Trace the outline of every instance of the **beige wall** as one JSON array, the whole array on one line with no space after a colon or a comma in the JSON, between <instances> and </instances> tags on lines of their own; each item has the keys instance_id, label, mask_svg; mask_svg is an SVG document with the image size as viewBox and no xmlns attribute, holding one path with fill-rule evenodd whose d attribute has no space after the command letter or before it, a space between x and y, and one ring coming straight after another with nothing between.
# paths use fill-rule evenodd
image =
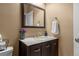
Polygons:
<instances>
[{"instance_id":1,"label":"beige wall","mask_svg":"<svg viewBox=\"0 0 79 59\"><path fill-rule=\"evenodd\" d=\"M21 26L20 22L21 18L20 17L20 4L0 4L0 32L3 36L3 38L5 38L9 40L9 44L10 46L14 46L14 55L18 55L18 49L19 45L18 47L19 34L20 24Z\"/></svg>"},{"instance_id":2,"label":"beige wall","mask_svg":"<svg viewBox=\"0 0 79 59\"><path fill-rule=\"evenodd\" d=\"M45 3L30 3L32 4L42 8L45 9L46 5L45 7Z\"/></svg>"},{"instance_id":3,"label":"beige wall","mask_svg":"<svg viewBox=\"0 0 79 59\"><path fill-rule=\"evenodd\" d=\"M58 20L60 24L60 30L61 34L60 32L59 46L59 55L63 56L61 55L65 56L68 56L73 55L73 29L72 31L73 27L72 29L73 23L72 25L73 15L73 4L66 4L68 3L64 4L65 3L61 4L57 4L55 3L53 4L47 4L46 7L46 26L47 24L46 28L47 26L47 30L50 36L51 34L52 36L51 29L51 22L53 18L54 17L58 17Z\"/></svg>"}]
</instances>

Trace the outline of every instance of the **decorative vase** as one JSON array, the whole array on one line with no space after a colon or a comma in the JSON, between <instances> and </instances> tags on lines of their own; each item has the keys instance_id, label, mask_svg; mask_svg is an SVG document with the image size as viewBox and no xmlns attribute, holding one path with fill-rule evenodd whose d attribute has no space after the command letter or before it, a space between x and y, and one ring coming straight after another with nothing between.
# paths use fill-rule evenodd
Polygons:
<instances>
[{"instance_id":1,"label":"decorative vase","mask_svg":"<svg viewBox=\"0 0 79 59\"><path fill-rule=\"evenodd\" d=\"M25 37L25 33L24 32L20 32L20 39L24 39Z\"/></svg>"}]
</instances>

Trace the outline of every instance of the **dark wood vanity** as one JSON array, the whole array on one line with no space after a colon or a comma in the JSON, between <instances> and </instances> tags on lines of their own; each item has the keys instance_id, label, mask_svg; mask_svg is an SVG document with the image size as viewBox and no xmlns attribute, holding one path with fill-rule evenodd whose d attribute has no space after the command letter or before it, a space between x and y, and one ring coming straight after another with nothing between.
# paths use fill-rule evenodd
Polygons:
<instances>
[{"instance_id":1,"label":"dark wood vanity","mask_svg":"<svg viewBox=\"0 0 79 59\"><path fill-rule=\"evenodd\" d=\"M37 44L29 46L28 46L22 42L20 40L19 43L19 55L22 56L58 56L58 39L53 40L49 41L48 41Z\"/></svg>"}]
</instances>

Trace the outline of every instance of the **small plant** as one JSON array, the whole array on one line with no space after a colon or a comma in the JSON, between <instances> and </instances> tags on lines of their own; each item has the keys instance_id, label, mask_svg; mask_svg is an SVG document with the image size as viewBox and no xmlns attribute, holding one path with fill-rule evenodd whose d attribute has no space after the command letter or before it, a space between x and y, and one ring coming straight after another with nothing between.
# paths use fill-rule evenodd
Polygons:
<instances>
[{"instance_id":1,"label":"small plant","mask_svg":"<svg viewBox=\"0 0 79 59\"><path fill-rule=\"evenodd\" d=\"M20 32L25 33L26 31L26 29L25 28L22 28L21 27Z\"/></svg>"}]
</instances>

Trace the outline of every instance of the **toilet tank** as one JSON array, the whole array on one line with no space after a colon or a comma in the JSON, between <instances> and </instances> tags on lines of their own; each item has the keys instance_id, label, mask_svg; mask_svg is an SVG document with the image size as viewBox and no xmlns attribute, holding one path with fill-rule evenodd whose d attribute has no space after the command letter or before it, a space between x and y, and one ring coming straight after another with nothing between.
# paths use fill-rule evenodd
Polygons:
<instances>
[{"instance_id":1,"label":"toilet tank","mask_svg":"<svg viewBox=\"0 0 79 59\"><path fill-rule=\"evenodd\" d=\"M6 47L8 48L2 51L0 51L0 56L12 56L13 51L13 47Z\"/></svg>"}]
</instances>

